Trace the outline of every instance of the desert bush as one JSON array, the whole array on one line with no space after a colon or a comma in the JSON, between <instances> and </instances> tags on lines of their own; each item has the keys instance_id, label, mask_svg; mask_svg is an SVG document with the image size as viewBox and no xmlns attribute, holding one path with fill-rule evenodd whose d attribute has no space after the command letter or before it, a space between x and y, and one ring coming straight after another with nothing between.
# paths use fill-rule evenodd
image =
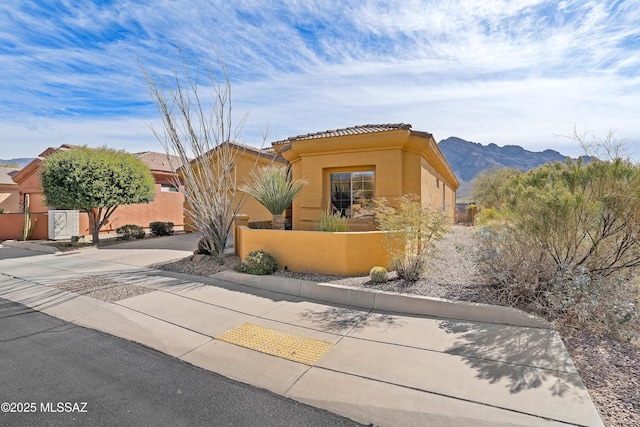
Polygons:
<instances>
[{"instance_id":1,"label":"desert bush","mask_svg":"<svg viewBox=\"0 0 640 427\"><path fill-rule=\"evenodd\" d=\"M585 268L576 271L561 270L554 279L546 297L548 305L548 311L560 320L562 327L578 330L587 329L598 334L610 336L621 341L631 341L640 338L640 317L636 311L640 304L640 290L636 284L631 285L628 281L621 277L612 277L592 276Z\"/></svg>"},{"instance_id":2,"label":"desert bush","mask_svg":"<svg viewBox=\"0 0 640 427\"><path fill-rule=\"evenodd\" d=\"M256 250L251 252L245 257L244 261L234 266L234 270L243 273L258 275L264 275L273 274L277 269L277 263L274 257L264 250Z\"/></svg>"},{"instance_id":3,"label":"desert bush","mask_svg":"<svg viewBox=\"0 0 640 427\"><path fill-rule=\"evenodd\" d=\"M131 240L140 239L144 238L145 234L145 230L140 226L133 224L127 224L116 229L116 233L120 240Z\"/></svg>"},{"instance_id":4,"label":"desert bush","mask_svg":"<svg viewBox=\"0 0 640 427\"><path fill-rule=\"evenodd\" d=\"M347 218L341 217L338 215L334 215L324 211L320 215L319 219L315 224L315 230L325 232L348 232L348 223Z\"/></svg>"},{"instance_id":5,"label":"desert bush","mask_svg":"<svg viewBox=\"0 0 640 427\"><path fill-rule=\"evenodd\" d=\"M374 201L374 213L380 229L390 232L385 235L385 239L390 256L392 268L397 271L398 277L408 282L414 282L418 280L428 271L430 262L436 256L434 243L442 238L445 233L449 232L450 222L442 210L422 204L416 196L402 195L396 207L390 206L384 198Z\"/></svg>"},{"instance_id":6,"label":"desert bush","mask_svg":"<svg viewBox=\"0 0 640 427\"><path fill-rule=\"evenodd\" d=\"M168 236L174 234L174 223L172 222L155 221L150 223L149 226L152 235L157 236Z\"/></svg>"},{"instance_id":7,"label":"desert bush","mask_svg":"<svg viewBox=\"0 0 640 427\"><path fill-rule=\"evenodd\" d=\"M369 275L370 279L373 283L384 283L388 281L388 272L385 268L378 266L371 268Z\"/></svg>"},{"instance_id":8,"label":"desert bush","mask_svg":"<svg viewBox=\"0 0 640 427\"><path fill-rule=\"evenodd\" d=\"M476 259L478 270L481 274L489 279L497 289L498 302L531 310L541 304L550 283L550 279L556 274L557 267L546 254L525 236L520 234L517 228L508 224L495 224L480 227L475 234L476 244Z\"/></svg>"},{"instance_id":9,"label":"desert bush","mask_svg":"<svg viewBox=\"0 0 640 427\"><path fill-rule=\"evenodd\" d=\"M492 223L499 222L504 220L504 216L503 216L498 209L491 207L485 207L478 212L476 219L477 224L481 226L488 225Z\"/></svg>"},{"instance_id":10,"label":"desert bush","mask_svg":"<svg viewBox=\"0 0 640 427\"><path fill-rule=\"evenodd\" d=\"M594 161L585 165L579 160L544 165L528 172L515 175L504 184L506 198L500 212L505 221L480 228L477 234L479 270L498 288L500 297L504 302L537 312L552 320L556 320L621 338L629 337L637 318L634 309L637 305L637 286L629 278L633 269L640 264L640 167L624 160L617 159L613 161Z\"/></svg>"}]
</instances>

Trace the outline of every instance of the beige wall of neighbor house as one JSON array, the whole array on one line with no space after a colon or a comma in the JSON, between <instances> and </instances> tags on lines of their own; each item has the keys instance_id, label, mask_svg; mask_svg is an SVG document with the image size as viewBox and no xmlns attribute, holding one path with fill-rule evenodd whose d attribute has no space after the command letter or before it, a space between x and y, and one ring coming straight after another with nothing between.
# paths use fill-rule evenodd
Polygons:
<instances>
[{"instance_id":1,"label":"beige wall of neighbor house","mask_svg":"<svg viewBox=\"0 0 640 427\"><path fill-rule=\"evenodd\" d=\"M13 212L17 212L19 208L19 200L18 193L17 189L12 188L4 185L0 185L0 211L6 213Z\"/></svg>"},{"instance_id":2,"label":"beige wall of neighbor house","mask_svg":"<svg viewBox=\"0 0 640 427\"><path fill-rule=\"evenodd\" d=\"M342 216L351 216L350 223L351 230L365 230L373 228L372 214L357 203L354 195L352 203L344 202L349 208L335 208L335 190L331 183L336 174L351 174L352 189L356 178L360 179L359 174L368 173L373 175L373 198L385 198L392 203L402 194L413 194L419 197L422 203L441 208L453 221L455 217L455 193L459 185L458 181L431 134L410 130L410 125L371 125L296 137L274 144L274 148L292 165L292 177L307 180L307 184L293 204L293 229L312 230L315 222L322 211L330 210L339 211ZM351 212L359 209L359 218Z\"/></svg>"},{"instance_id":3,"label":"beige wall of neighbor house","mask_svg":"<svg viewBox=\"0 0 640 427\"><path fill-rule=\"evenodd\" d=\"M18 212L19 208L19 193L17 185L4 184L0 184L0 209L6 213L13 212Z\"/></svg>"},{"instance_id":4,"label":"beige wall of neighbor house","mask_svg":"<svg viewBox=\"0 0 640 427\"><path fill-rule=\"evenodd\" d=\"M0 211L4 211L5 213L14 212L18 212L19 208L19 192L17 184L12 179L12 174L19 170L15 168L5 167L0 167Z\"/></svg>"}]
</instances>

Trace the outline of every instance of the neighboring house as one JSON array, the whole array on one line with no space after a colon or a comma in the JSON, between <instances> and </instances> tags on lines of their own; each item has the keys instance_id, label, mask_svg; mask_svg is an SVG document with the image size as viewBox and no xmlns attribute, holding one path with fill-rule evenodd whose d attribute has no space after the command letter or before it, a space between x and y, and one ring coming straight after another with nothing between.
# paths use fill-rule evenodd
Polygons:
<instances>
[{"instance_id":1,"label":"neighboring house","mask_svg":"<svg viewBox=\"0 0 640 427\"><path fill-rule=\"evenodd\" d=\"M374 199L386 198L392 203L402 194L415 194L423 203L440 208L454 221L456 210L456 191L460 183L430 133L411 130L411 124L372 124L300 135L272 143L273 149L263 150L237 145L243 152L242 162L235 165L239 177L246 177L254 165L275 160L279 154L290 168L293 179L304 179L307 183L293 204L291 213L294 230L313 230L315 222L322 211L328 211L349 219L350 229L355 231L376 229L370 203ZM241 213L249 215L249 222L269 220L271 217L265 209L260 210L252 198Z\"/></svg>"},{"instance_id":2,"label":"neighboring house","mask_svg":"<svg viewBox=\"0 0 640 427\"><path fill-rule=\"evenodd\" d=\"M169 156L165 153L151 152L142 152L133 154L139 158L151 169L155 182L155 197L153 201L147 204L136 204L120 206L111 217L104 231L115 231L116 228L126 224L135 224L144 227L148 227L150 222L157 221L172 221L176 227L180 228L184 226L184 196L179 191L176 185L177 176L175 170L182 164L177 156Z\"/></svg>"},{"instance_id":3,"label":"neighboring house","mask_svg":"<svg viewBox=\"0 0 640 427\"><path fill-rule=\"evenodd\" d=\"M19 212L19 193L18 186L12 179L12 175L16 173L20 169L5 167L0 167L0 212L8 213L13 212Z\"/></svg>"},{"instance_id":4,"label":"neighboring house","mask_svg":"<svg viewBox=\"0 0 640 427\"><path fill-rule=\"evenodd\" d=\"M236 184L238 188L249 181L251 172L254 168L263 166L275 162L285 165L287 164L286 160L277 154L271 149L262 149L234 142L235 143L225 143L225 147L231 148L230 154L234 159L233 171ZM241 213L249 216L252 223L271 223L272 216L267 209L251 197L239 191L238 198L244 202ZM189 219L185 217L185 231L197 231L194 227L189 224ZM206 154L215 156L220 147L217 147ZM197 167L198 163L196 159L191 161L191 167Z\"/></svg>"},{"instance_id":5,"label":"neighboring house","mask_svg":"<svg viewBox=\"0 0 640 427\"><path fill-rule=\"evenodd\" d=\"M150 168L155 180L156 197L153 201L147 204L124 205L119 207L111 217L108 224L103 228L101 232L111 232L126 224L134 224L144 227L148 227L149 223L155 221L169 221L174 223L176 227L181 227L185 224L183 211L184 197L174 185L177 176L173 170L180 166L179 159L173 156L169 157L164 153L148 152L134 153ZM20 211L23 211L25 195L29 193L29 211L38 214L43 214L47 212L48 208L45 203L39 173L43 159L59 150L68 150L75 147L71 145L63 145L57 148L48 148L35 159L19 171L12 177L18 188L19 205ZM81 222L80 226L81 234L89 234L87 215L81 215ZM41 231L32 238L46 238Z\"/></svg>"}]
</instances>

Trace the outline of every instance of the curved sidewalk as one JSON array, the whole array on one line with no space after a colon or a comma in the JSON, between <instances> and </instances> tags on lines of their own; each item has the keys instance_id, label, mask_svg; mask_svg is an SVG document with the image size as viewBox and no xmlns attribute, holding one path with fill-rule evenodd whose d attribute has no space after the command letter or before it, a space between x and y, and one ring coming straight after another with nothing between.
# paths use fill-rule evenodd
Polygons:
<instances>
[{"instance_id":1,"label":"curved sidewalk","mask_svg":"<svg viewBox=\"0 0 640 427\"><path fill-rule=\"evenodd\" d=\"M409 315L381 309L385 296L356 295L343 300L345 288L278 281L266 290L229 281L241 279L227 273L206 278L148 269L147 265L189 255L182 249L141 249L124 245L106 250L92 250L69 254L48 254L0 261L0 296L71 322L136 341L186 361L240 381L271 390L291 398L341 414L366 424L389 425L603 425L558 335L550 329L420 315ZM69 281L96 276L114 283L146 288L147 293L110 303L58 290L52 286ZM321 293L332 302L320 302Z\"/></svg>"}]
</instances>

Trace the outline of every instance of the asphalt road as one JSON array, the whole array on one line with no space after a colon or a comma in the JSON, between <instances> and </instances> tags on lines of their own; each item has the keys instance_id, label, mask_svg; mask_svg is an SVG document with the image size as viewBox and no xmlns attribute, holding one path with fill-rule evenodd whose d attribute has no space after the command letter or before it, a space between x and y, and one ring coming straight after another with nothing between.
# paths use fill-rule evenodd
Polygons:
<instances>
[{"instance_id":1,"label":"asphalt road","mask_svg":"<svg viewBox=\"0 0 640 427\"><path fill-rule=\"evenodd\" d=\"M17 248L4 245L0 241L0 259L6 259L26 257L40 255L44 254L42 252L32 251L30 250Z\"/></svg>"},{"instance_id":2,"label":"asphalt road","mask_svg":"<svg viewBox=\"0 0 640 427\"><path fill-rule=\"evenodd\" d=\"M0 425L17 426L119 425L176 426L343 426L358 424L329 412L299 403L270 392L239 383L132 342L71 324L0 298Z\"/></svg>"}]
</instances>

